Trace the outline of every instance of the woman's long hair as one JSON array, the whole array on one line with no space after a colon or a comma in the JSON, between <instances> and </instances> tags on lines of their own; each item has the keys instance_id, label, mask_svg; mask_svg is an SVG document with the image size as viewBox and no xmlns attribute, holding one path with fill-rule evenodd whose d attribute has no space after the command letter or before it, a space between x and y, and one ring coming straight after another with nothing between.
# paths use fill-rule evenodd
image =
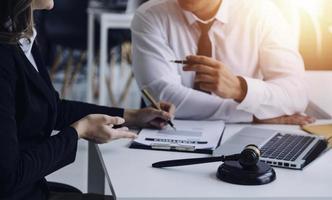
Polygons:
<instances>
[{"instance_id":1,"label":"woman's long hair","mask_svg":"<svg viewBox=\"0 0 332 200\"><path fill-rule=\"evenodd\" d=\"M32 35L33 30L32 7L31 9L32 0L0 0L0 43L15 44L22 38L27 38Z\"/></svg>"}]
</instances>

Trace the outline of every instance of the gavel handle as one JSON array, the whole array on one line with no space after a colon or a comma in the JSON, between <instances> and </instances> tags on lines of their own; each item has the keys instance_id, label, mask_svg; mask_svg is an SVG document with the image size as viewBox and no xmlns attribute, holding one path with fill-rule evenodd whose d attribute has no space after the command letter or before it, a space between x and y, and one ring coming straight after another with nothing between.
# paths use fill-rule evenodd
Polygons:
<instances>
[{"instance_id":1,"label":"gavel handle","mask_svg":"<svg viewBox=\"0 0 332 200\"><path fill-rule=\"evenodd\" d=\"M163 161L152 164L152 167L156 168L171 167L181 166L198 164L207 163L224 161L225 156L220 156L218 157L213 157L199 158L185 159L173 160Z\"/></svg>"}]
</instances>

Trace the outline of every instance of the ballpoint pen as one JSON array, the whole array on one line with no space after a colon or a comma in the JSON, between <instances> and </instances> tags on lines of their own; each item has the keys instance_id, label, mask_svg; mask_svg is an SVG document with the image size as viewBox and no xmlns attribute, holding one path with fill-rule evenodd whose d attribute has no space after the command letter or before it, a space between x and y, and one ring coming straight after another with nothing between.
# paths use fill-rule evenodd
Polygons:
<instances>
[{"instance_id":1,"label":"ballpoint pen","mask_svg":"<svg viewBox=\"0 0 332 200\"><path fill-rule=\"evenodd\" d=\"M142 92L142 93L150 102L153 106L154 107L159 110L163 110L161 108L154 98L149 93L147 90L143 89ZM171 121L172 120L168 120L167 122L175 131L176 129L174 125Z\"/></svg>"},{"instance_id":2,"label":"ballpoint pen","mask_svg":"<svg viewBox=\"0 0 332 200\"><path fill-rule=\"evenodd\" d=\"M173 62L173 63L186 65L189 64L194 64L186 60L172 60L169 62Z\"/></svg>"}]
</instances>

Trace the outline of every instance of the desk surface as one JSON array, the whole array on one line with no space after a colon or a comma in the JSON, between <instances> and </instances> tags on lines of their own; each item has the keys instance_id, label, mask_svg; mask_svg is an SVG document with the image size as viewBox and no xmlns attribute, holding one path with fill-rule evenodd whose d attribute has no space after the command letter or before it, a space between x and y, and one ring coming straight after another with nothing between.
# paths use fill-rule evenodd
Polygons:
<instances>
[{"instance_id":1,"label":"desk surface","mask_svg":"<svg viewBox=\"0 0 332 200\"><path fill-rule=\"evenodd\" d=\"M253 198L270 199L296 199L332 199L332 190L330 189L332 185L332 151L327 151L316 160L301 171L285 169L275 168L277 175L277 179L273 182L267 185L259 186L240 186L222 182L217 179L215 173L220 163L214 163L182 167L163 169L156 169L151 167L152 163L162 160L196 157L203 157L207 155L171 152L163 152L159 151L131 149L127 148L129 143L128 140L121 140L110 143L112 144L99 145L100 155L102 159L107 178L114 190L118 200L137 199L170 199L174 200L185 199L231 199L233 200ZM227 125L224 135L223 141L224 141L243 127L251 125L233 125ZM257 126L278 129L299 131L297 126L265 125L255 125Z\"/></svg>"}]
</instances>

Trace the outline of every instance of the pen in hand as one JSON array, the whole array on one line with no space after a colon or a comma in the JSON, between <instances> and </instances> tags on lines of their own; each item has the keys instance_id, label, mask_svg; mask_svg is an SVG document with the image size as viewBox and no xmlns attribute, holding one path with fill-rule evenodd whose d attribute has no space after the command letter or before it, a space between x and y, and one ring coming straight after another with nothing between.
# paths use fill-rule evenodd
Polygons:
<instances>
[{"instance_id":1,"label":"pen in hand","mask_svg":"<svg viewBox=\"0 0 332 200\"><path fill-rule=\"evenodd\" d=\"M152 95L149 94L147 90L143 89L142 92L142 93L150 102L153 106L155 108L159 110L162 110L158 103L156 101L152 96ZM169 124L175 131L176 129L174 125L171 121L172 120L167 121L168 125Z\"/></svg>"},{"instance_id":2,"label":"pen in hand","mask_svg":"<svg viewBox=\"0 0 332 200\"><path fill-rule=\"evenodd\" d=\"M182 65L193 64L189 62L190 61L184 60L171 60L170 62L178 64L184 64Z\"/></svg>"}]
</instances>

